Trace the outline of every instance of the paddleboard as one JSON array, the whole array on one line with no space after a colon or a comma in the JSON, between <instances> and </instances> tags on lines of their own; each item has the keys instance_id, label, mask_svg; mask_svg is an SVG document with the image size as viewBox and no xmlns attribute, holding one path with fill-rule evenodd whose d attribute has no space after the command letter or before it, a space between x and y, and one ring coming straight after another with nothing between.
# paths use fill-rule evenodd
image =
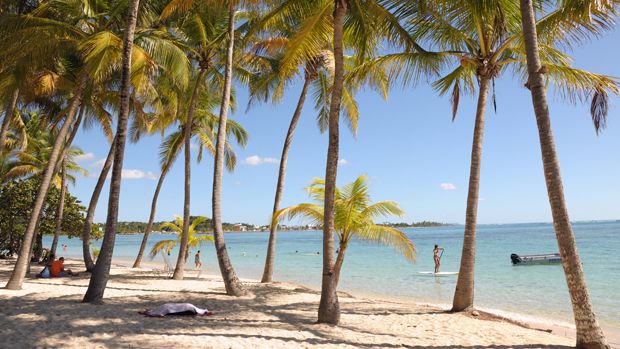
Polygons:
<instances>
[{"instance_id":1,"label":"paddleboard","mask_svg":"<svg viewBox=\"0 0 620 349\"><path fill-rule=\"evenodd\" d=\"M434 276L438 277L447 276L458 275L458 272L441 272L435 273L432 271L421 271L423 272L418 272L418 274L429 276Z\"/></svg>"}]
</instances>

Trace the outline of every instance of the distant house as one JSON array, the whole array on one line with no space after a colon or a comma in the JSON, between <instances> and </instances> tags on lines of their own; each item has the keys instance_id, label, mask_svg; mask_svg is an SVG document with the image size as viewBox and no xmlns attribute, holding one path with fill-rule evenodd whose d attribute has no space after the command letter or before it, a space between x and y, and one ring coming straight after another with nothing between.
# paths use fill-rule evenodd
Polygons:
<instances>
[{"instance_id":1,"label":"distant house","mask_svg":"<svg viewBox=\"0 0 620 349\"><path fill-rule=\"evenodd\" d=\"M247 231L247 229L245 225L241 224L234 224L231 230L234 231Z\"/></svg>"}]
</instances>

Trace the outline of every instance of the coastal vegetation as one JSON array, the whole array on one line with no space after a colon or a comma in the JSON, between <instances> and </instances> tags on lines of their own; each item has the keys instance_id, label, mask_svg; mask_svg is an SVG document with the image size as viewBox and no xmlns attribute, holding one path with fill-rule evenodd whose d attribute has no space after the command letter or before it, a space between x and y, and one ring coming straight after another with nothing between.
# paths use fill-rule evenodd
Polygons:
<instances>
[{"instance_id":1,"label":"coastal vegetation","mask_svg":"<svg viewBox=\"0 0 620 349\"><path fill-rule=\"evenodd\" d=\"M35 176L27 179L17 179L4 183L0 188L0 258L9 258L18 252L32 208L39 185L40 179ZM36 237L34 242L32 260L38 262L42 256L44 235L54 235L57 230L57 223L60 219L60 230L69 237L79 237L84 223L84 215L85 207L72 195L68 191L64 196L64 209L62 217L58 217L58 209L61 198L61 190L53 185L48 194L42 210Z\"/></svg>"},{"instance_id":2,"label":"coastal vegetation","mask_svg":"<svg viewBox=\"0 0 620 349\"><path fill-rule=\"evenodd\" d=\"M213 241L226 294L240 297L249 293L231 264L223 231L244 225L225 225L222 205L224 170L234 171L236 163L235 147L245 147L249 134L228 115L236 109L236 90L248 89L251 108L254 103L283 100L287 85L303 83L282 147L262 282L273 282L278 222L303 215L322 231L323 250L318 322L338 325L341 313L337 290L346 251L353 237L392 246L410 260L415 258L414 245L399 228L405 223L377 224L375 218L405 214L394 201L371 203L365 176L337 189L341 115L355 136L360 112L354 95L366 87L386 98L394 86L415 86L429 81L438 94L450 96L454 121L462 94L477 95L462 250L452 312L468 311L474 308L476 233L484 125L488 104L496 111L495 81L507 73L531 92L550 207L574 313L578 348L605 348L609 346L595 316L570 223L546 98L548 88L571 102L589 102L592 121L598 134L606 125L610 96L620 95L619 79L575 68L567 50L615 28L618 1L449 0L435 1L360 0L204 0L22 0L0 1L0 106L3 111L0 139L0 254L17 257L6 290L21 290L32 260L41 256L43 234L53 234L52 252L61 233L82 237L85 268L92 273L82 302L102 304L110 272L116 234L140 231L145 235L133 266L140 267L151 230L177 232L178 239L157 243L150 256L180 246L173 278L182 280L189 247ZM281 209L288 156L307 96L313 96L320 131L326 131L325 177L306 188L317 204L302 204ZM126 141L139 142L143 135L161 134L160 169L148 223L118 222ZM111 144L87 209L69 193L68 184L86 173L75 161L83 152L72 144L79 130L95 125ZM192 144L196 144L198 161L206 150L213 158L210 219L191 216ZM154 222L158 199L165 177L183 149L183 215L171 222ZM105 225L93 224L98 199L108 176L110 180ZM89 241L103 229L103 240L95 263ZM423 222L406 226L436 226L440 223ZM202 230L213 235L197 235Z\"/></svg>"}]
</instances>

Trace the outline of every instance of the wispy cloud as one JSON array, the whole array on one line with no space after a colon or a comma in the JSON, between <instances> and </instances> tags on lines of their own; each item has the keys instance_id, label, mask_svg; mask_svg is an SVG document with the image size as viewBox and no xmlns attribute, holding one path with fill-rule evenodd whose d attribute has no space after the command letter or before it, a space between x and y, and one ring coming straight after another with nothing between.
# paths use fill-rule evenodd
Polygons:
<instances>
[{"instance_id":1,"label":"wispy cloud","mask_svg":"<svg viewBox=\"0 0 620 349\"><path fill-rule=\"evenodd\" d=\"M242 162L243 164L255 166L263 164L275 164L279 163L279 160L275 158L269 157L261 157L257 155L253 155L248 157Z\"/></svg>"},{"instance_id":2,"label":"wispy cloud","mask_svg":"<svg viewBox=\"0 0 620 349\"><path fill-rule=\"evenodd\" d=\"M149 171L145 172L141 170L135 169L123 169L121 178L124 179L146 179L155 180L158 178L157 177L153 172Z\"/></svg>"},{"instance_id":3,"label":"wispy cloud","mask_svg":"<svg viewBox=\"0 0 620 349\"><path fill-rule=\"evenodd\" d=\"M89 152L85 153L75 156L75 160L78 161L88 161L93 160L95 156L94 155L92 152Z\"/></svg>"},{"instance_id":4,"label":"wispy cloud","mask_svg":"<svg viewBox=\"0 0 620 349\"><path fill-rule=\"evenodd\" d=\"M346 159L342 158L338 160L338 165L340 166L349 164L348 163L348 161Z\"/></svg>"},{"instance_id":5,"label":"wispy cloud","mask_svg":"<svg viewBox=\"0 0 620 349\"><path fill-rule=\"evenodd\" d=\"M456 186L454 184L450 183L441 183L440 186L443 190L456 190Z\"/></svg>"},{"instance_id":6,"label":"wispy cloud","mask_svg":"<svg viewBox=\"0 0 620 349\"><path fill-rule=\"evenodd\" d=\"M90 164L91 167L96 168L101 168L103 167L106 160L105 158L98 160Z\"/></svg>"}]
</instances>

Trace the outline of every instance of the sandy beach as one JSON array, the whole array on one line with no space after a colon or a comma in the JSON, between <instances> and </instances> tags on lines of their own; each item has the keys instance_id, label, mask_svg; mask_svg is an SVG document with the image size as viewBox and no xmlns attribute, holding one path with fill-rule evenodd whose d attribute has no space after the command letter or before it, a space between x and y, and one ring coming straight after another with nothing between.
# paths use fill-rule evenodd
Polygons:
<instances>
[{"instance_id":1,"label":"sandy beach","mask_svg":"<svg viewBox=\"0 0 620 349\"><path fill-rule=\"evenodd\" d=\"M148 269L136 269L115 265L112 270L103 305L80 304L88 283L88 274L72 278L42 279L27 279L21 291L0 290L0 348L29 348L36 347L59 348L136 348L140 347L231 348L427 348L472 348L476 347L503 348L564 348L575 344L572 339L534 329L530 329L489 315L451 314L430 306L365 299L340 293L342 315L340 327L315 324L320 293L314 290L288 283L261 284L254 280L243 280L252 294L241 298L226 297L220 277L202 274L198 279L196 271L189 271L185 281L169 280L161 273ZM189 317L147 318L139 315L138 311L168 302L189 302L216 312L213 317ZM7 261L1 261L0 283L6 283L12 265ZM82 269L78 261L68 261L67 266L76 270Z\"/></svg>"}]
</instances>

